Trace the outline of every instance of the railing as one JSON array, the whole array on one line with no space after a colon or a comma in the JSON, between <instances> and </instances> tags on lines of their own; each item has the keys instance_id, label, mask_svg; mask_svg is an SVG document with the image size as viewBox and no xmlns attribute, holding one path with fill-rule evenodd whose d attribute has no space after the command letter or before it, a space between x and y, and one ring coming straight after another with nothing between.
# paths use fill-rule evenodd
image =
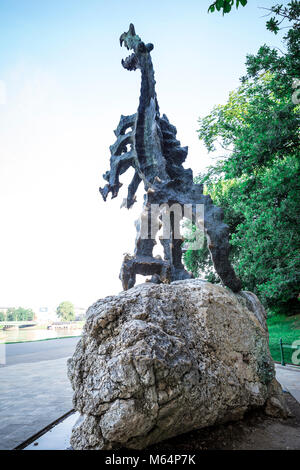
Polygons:
<instances>
[{"instance_id":1,"label":"railing","mask_svg":"<svg viewBox=\"0 0 300 470\"><path fill-rule=\"evenodd\" d=\"M36 325L37 323L36 321L24 320L22 321L4 321L0 322L0 326L11 326L11 325L15 326L19 326L25 324Z\"/></svg>"},{"instance_id":2,"label":"railing","mask_svg":"<svg viewBox=\"0 0 300 470\"><path fill-rule=\"evenodd\" d=\"M16 329L19 328L33 326L37 325L37 322L33 321L3 321L5 322L0 322L0 327L4 330L12 328Z\"/></svg>"},{"instance_id":3,"label":"railing","mask_svg":"<svg viewBox=\"0 0 300 470\"><path fill-rule=\"evenodd\" d=\"M291 345L283 342L281 337L279 343L280 347L281 359L281 363L284 367L286 364L284 354L284 348L295 350L300 350L300 345L298 344Z\"/></svg>"}]
</instances>

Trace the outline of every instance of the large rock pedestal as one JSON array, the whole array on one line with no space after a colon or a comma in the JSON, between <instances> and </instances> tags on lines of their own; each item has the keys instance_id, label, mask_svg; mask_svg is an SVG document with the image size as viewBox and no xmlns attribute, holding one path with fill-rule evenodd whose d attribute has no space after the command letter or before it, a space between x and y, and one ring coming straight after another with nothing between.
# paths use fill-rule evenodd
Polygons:
<instances>
[{"instance_id":1,"label":"large rock pedestal","mask_svg":"<svg viewBox=\"0 0 300 470\"><path fill-rule=\"evenodd\" d=\"M111 449L123 447L141 449L154 443L188 431L229 421L241 419L247 410L263 407L266 413L284 417L287 412L281 388L275 379L274 364L269 352L264 309L254 294L248 293L234 294L223 287L197 280L186 280L166 285L144 284L112 297L101 299L89 308L85 328L72 359L68 363L68 372L74 391L74 407L82 414L72 431L71 445L75 449Z\"/></svg>"}]
</instances>

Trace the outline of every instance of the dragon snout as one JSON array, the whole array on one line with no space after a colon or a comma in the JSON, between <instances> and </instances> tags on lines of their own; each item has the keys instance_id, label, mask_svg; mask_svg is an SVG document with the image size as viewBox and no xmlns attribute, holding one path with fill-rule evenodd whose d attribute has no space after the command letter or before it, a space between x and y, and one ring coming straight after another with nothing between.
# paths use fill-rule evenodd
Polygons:
<instances>
[{"instance_id":1,"label":"dragon snout","mask_svg":"<svg viewBox=\"0 0 300 470\"><path fill-rule=\"evenodd\" d=\"M124 68L130 71L135 70L138 68L138 61L137 57L135 53L133 53L125 59L122 59L121 63Z\"/></svg>"}]
</instances>

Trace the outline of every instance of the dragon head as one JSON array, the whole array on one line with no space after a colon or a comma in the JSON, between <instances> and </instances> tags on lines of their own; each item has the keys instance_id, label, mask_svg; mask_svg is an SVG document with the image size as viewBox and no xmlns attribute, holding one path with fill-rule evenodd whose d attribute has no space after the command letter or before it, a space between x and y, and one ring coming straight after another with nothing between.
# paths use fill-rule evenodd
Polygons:
<instances>
[{"instance_id":1,"label":"dragon head","mask_svg":"<svg viewBox=\"0 0 300 470\"><path fill-rule=\"evenodd\" d=\"M120 37L120 46L124 45L128 50L133 50L133 53L125 59L122 59L122 66L126 69L130 71L135 70L140 67L140 59L142 55L151 52L154 46L150 43L145 45L142 41L138 35L136 35L134 26L131 22L128 32L124 32Z\"/></svg>"}]
</instances>

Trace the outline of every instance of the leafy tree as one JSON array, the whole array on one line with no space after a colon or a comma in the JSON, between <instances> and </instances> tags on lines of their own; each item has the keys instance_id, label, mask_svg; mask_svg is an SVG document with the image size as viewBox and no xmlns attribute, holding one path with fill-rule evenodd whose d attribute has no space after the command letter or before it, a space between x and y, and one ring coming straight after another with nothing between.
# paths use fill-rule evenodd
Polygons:
<instances>
[{"instance_id":1,"label":"leafy tree","mask_svg":"<svg viewBox=\"0 0 300 470\"><path fill-rule=\"evenodd\" d=\"M255 178L244 176L227 180L206 180L206 189L211 195L217 205L223 207L225 221L229 225L232 235L231 244L232 248L231 253L232 262L243 283L243 288L257 293L266 306L281 305L286 304L291 305L295 303L299 292L300 278L300 259L299 254L300 242L299 219L299 191L300 161L294 158L287 157L278 161L267 169L258 173ZM186 251L185 256L185 265L196 275L203 273L207 280L211 282L220 282L213 269L206 245L201 251Z\"/></svg>"},{"instance_id":2,"label":"leafy tree","mask_svg":"<svg viewBox=\"0 0 300 470\"><path fill-rule=\"evenodd\" d=\"M18 308L9 308L7 311L6 316L6 320L9 321L32 321L34 318L34 313L31 309L27 309L20 307Z\"/></svg>"},{"instance_id":3,"label":"leafy tree","mask_svg":"<svg viewBox=\"0 0 300 470\"><path fill-rule=\"evenodd\" d=\"M216 10L219 11L221 10L224 16L225 13L229 13L235 4L238 9L239 5L246 6L247 2L247 0L216 0L215 2L210 5L208 11L212 13Z\"/></svg>"},{"instance_id":4,"label":"leafy tree","mask_svg":"<svg viewBox=\"0 0 300 470\"><path fill-rule=\"evenodd\" d=\"M279 30L283 28L282 24L283 24L285 20L292 21L299 21L299 0L293 0L285 6L282 4L277 4L269 8L260 7L269 12L269 15L274 14L266 23L266 28L271 31L277 34ZM238 9L239 5L246 6L248 2L247 0L217 0L211 4L208 9L208 12L212 13L216 11L222 11L223 16L226 13L230 13L235 4Z\"/></svg>"},{"instance_id":5,"label":"leafy tree","mask_svg":"<svg viewBox=\"0 0 300 470\"><path fill-rule=\"evenodd\" d=\"M284 38L286 49L284 54L265 45L261 47L256 55L249 55L246 62L247 74L241 79L242 85L230 95L226 105L216 106L209 115L199 120L200 126L199 135L210 152L222 148L223 156L214 167L209 168L206 174L198 176L197 181L205 184L214 201L224 209L224 217L232 232L231 244L232 248L231 255L233 264L243 283L243 288L256 292L267 306L279 305L288 309L295 303L299 293L300 275L300 239L299 220L300 194L299 190L300 172L299 150L300 146L299 119L300 104L293 87L296 79L300 79L300 57L299 53L300 33L300 2L290 2L288 8L276 7L279 16L284 14L284 18L289 20L290 27ZM208 251L205 247L200 251L185 252L185 263L196 275L202 273L213 281L219 280L212 277L213 270L208 255Z\"/></svg>"},{"instance_id":6,"label":"leafy tree","mask_svg":"<svg viewBox=\"0 0 300 470\"><path fill-rule=\"evenodd\" d=\"M71 321L75 320L75 313L74 306L71 302L67 301L62 301L57 308L57 311L56 311L59 318L63 321Z\"/></svg>"},{"instance_id":7,"label":"leafy tree","mask_svg":"<svg viewBox=\"0 0 300 470\"><path fill-rule=\"evenodd\" d=\"M299 27L299 18L300 2L297 0L293 0L285 6L282 4L277 4L271 7L270 9L264 8L269 11L269 15L272 14L276 14L273 16L266 22L267 29L277 34L279 30L285 26L281 26L286 20L289 22L294 22L296 25L298 22L298 29ZM295 32L290 30L289 32L292 36Z\"/></svg>"},{"instance_id":8,"label":"leafy tree","mask_svg":"<svg viewBox=\"0 0 300 470\"><path fill-rule=\"evenodd\" d=\"M243 174L252 175L267 167L277 160L287 155L297 156L300 142L299 135L299 106L295 106L292 100L292 80L285 74L285 81L290 81L283 91L283 86L278 87L279 78L275 73L265 72L260 76L254 77L253 81L248 77L243 79L243 84L237 91L230 93L228 102L224 105L216 106L209 115L200 120L199 136L210 152L216 150L218 143L225 152L225 158L211 171L215 174L225 172L226 177L238 177ZM248 64L252 61L252 57L248 57Z\"/></svg>"},{"instance_id":9,"label":"leafy tree","mask_svg":"<svg viewBox=\"0 0 300 470\"><path fill-rule=\"evenodd\" d=\"M0 311L0 320L1 322L6 320L5 315L3 311Z\"/></svg>"},{"instance_id":10,"label":"leafy tree","mask_svg":"<svg viewBox=\"0 0 300 470\"><path fill-rule=\"evenodd\" d=\"M239 5L246 6L248 2L247 0L217 0L213 3L212 3L208 9L209 12L212 13L216 10L219 11L221 10L224 16L224 13L230 13L233 6L236 5L236 9L237 7L238 9Z\"/></svg>"},{"instance_id":11,"label":"leafy tree","mask_svg":"<svg viewBox=\"0 0 300 470\"><path fill-rule=\"evenodd\" d=\"M34 313L31 309L27 309L20 307L15 310L16 317L18 321L32 321L34 318Z\"/></svg>"},{"instance_id":12,"label":"leafy tree","mask_svg":"<svg viewBox=\"0 0 300 470\"><path fill-rule=\"evenodd\" d=\"M14 308L8 308L7 312L6 313L6 320L9 321L17 321L16 309Z\"/></svg>"}]
</instances>

